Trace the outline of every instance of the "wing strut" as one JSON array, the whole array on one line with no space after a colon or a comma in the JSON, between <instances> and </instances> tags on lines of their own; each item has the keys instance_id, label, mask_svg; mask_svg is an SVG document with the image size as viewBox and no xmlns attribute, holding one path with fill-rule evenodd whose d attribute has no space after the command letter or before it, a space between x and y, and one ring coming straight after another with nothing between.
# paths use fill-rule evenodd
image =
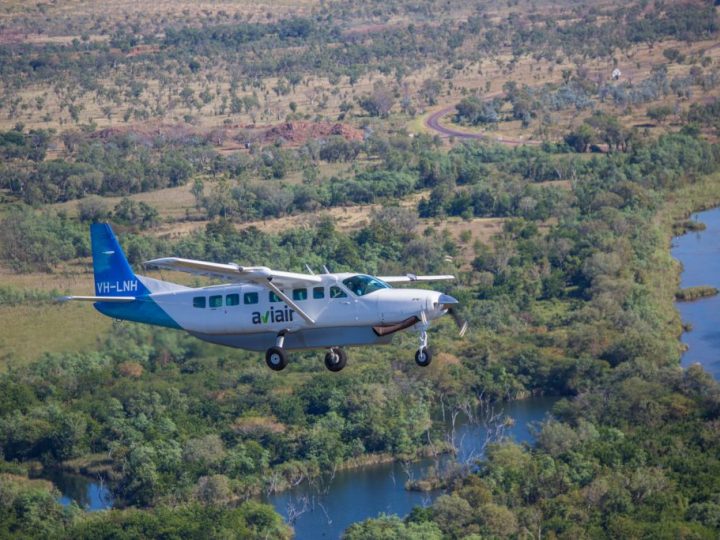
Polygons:
<instances>
[{"instance_id":1,"label":"wing strut","mask_svg":"<svg viewBox=\"0 0 720 540\"><path fill-rule=\"evenodd\" d=\"M315 321L291 299L280 289L276 286L268 279L262 284L272 291L280 298L290 307L294 310L307 322L312 325L314 325Z\"/></svg>"}]
</instances>

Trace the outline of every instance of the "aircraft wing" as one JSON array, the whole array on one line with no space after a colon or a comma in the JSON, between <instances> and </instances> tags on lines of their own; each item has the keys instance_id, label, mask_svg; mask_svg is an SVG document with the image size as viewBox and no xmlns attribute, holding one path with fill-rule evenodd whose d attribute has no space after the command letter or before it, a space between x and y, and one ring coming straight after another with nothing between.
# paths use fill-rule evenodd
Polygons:
<instances>
[{"instance_id":1,"label":"aircraft wing","mask_svg":"<svg viewBox=\"0 0 720 540\"><path fill-rule=\"evenodd\" d=\"M289 272L277 271L263 266L245 267L232 263L225 264L171 257L147 261L144 265L170 270L179 271L221 279L233 282L251 283L264 285L269 281L279 287L287 287L307 285L323 282L321 278L315 275Z\"/></svg>"},{"instance_id":2,"label":"aircraft wing","mask_svg":"<svg viewBox=\"0 0 720 540\"><path fill-rule=\"evenodd\" d=\"M403 276L376 276L381 280L387 283L398 283L421 282L441 281L448 280L454 280L456 276L450 275L438 275L418 276L414 274L407 274Z\"/></svg>"},{"instance_id":3,"label":"aircraft wing","mask_svg":"<svg viewBox=\"0 0 720 540\"><path fill-rule=\"evenodd\" d=\"M250 283L263 286L272 291L308 323L314 325L315 321L295 302L282 291L280 287L306 286L323 282L319 276L307 274L277 271L262 266L256 267L243 267L233 263L226 264L171 257L151 260L144 263L148 266L218 278L231 282Z\"/></svg>"}]
</instances>

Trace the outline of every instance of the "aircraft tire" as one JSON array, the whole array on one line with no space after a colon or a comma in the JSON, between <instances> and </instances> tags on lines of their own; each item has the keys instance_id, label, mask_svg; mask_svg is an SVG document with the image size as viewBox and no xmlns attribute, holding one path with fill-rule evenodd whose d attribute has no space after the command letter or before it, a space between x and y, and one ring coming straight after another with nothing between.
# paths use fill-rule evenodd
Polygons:
<instances>
[{"instance_id":1,"label":"aircraft tire","mask_svg":"<svg viewBox=\"0 0 720 540\"><path fill-rule=\"evenodd\" d=\"M432 359L432 355L430 351L427 347L422 347L416 352L415 356L415 360L418 365L422 367L426 367L431 364Z\"/></svg>"},{"instance_id":2,"label":"aircraft tire","mask_svg":"<svg viewBox=\"0 0 720 540\"><path fill-rule=\"evenodd\" d=\"M286 352L282 348L276 347L270 347L266 352L265 359L267 364L269 368L275 371L279 371L284 369L287 365L288 361Z\"/></svg>"},{"instance_id":3,"label":"aircraft tire","mask_svg":"<svg viewBox=\"0 0 720 540\"><path fill-rule=\"evenodd\" d=\"M346 365L347 361L347 353L341 348L337 347L331 349L325 356L325 365L327 369L333 372L338 372L342 370Z\"/></svg>"}]
</instances>

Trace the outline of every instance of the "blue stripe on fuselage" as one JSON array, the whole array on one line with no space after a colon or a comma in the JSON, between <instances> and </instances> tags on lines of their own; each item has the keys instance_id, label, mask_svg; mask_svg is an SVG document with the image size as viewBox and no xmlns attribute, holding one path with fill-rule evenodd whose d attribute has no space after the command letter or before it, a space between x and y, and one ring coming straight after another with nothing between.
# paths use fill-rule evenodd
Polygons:
<instances>
[{"instance_id":1,"label":"blue stripe on fuselage","mask_svg":"<svg viewBox=\"0 0 720 540\"><path fill-rule=\"evenodd\" d=\"M113 318L155 325L177 329L181 329L177 322L170 317L150 296L140 296L134 302L121 303L98 302L93 305L99 312Z\"/></svg>"}]
</instances>

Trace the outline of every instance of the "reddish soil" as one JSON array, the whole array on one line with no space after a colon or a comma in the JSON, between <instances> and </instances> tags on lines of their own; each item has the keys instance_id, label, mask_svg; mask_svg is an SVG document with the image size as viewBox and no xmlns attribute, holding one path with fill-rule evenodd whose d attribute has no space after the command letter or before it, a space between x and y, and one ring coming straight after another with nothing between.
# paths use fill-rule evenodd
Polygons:
<instances>
[{"instance_id":1,"label":"reddish soil","mask_svg":"<svg viewBox=\"0 0 720 540\"><path fill-rule=\"evenodd\" d=\"M0 35L0 44L23 43L27 38L27 34L18 30L10 29L5 29Z\"/></svg>"},{"instance_id":2,"label":"reddish soil","mask_svg":"<svg viewBox=\"0 0 720 540\"><path fill-rule=\"evenodd\" d=\"M341 136L349 141L363 141L363 132L356 128L346 124L326 122L310 122L300 121L298 122L288 122L274 126L257 128L253 130L261 134L260 138L262 142L271 143L279 139L283 139L287 143L291 145L300 145L311 139L325 138L331 136ZM246 126L246 128L252 128L252 126Z\"/></svg>"},{"instance_id":3,"label":"reddish soil","mask_svg":"<svg viewBox=\"0 0 720 540\"><path fill-rule=\"evenodd\" d=\"M160 47L156 45L139 45L134 47L127 53L126 57L134 57L146 54L157 52L160 50Z\"/></svg>"},{"instance_id":4,"label":"reddish soil","mask_svg":"<svg viewBox=\"0 0 720 540\"><path fill-rule=\"evenodd\" d=\"M156 137L163 136L166 140L179 142L188 137L202 136L209 142L223 151L235 151L244 149L247 143L272 144L281 139L288 146L300 146L309 140L326 138L332 136L340 136L349 141L363 141L363 131L347 124L328 122L313 122L299 121L297 122L287 122L276 125L260 125L232 126L224 128L199 128L184 124L147 123L139 125L110 127L97 131L90 136L100 139L108 139L118 135L131 134L135 135L140 143L144 141L149 143Z\"/></svg>"},{"instance_id":5,"label":"reddish soil","mask_svg":"<svg viewBox=\"0 0 720 540\"><path fill-rule=\"evenodd\" d=\"M344 30L343 29L342 34L347 37L356 36L363 36L375 33L383 32L389 30L402 28L404 25L398 21L393 23L373 24L358 25Z\"/></svg>"}]
</instances>

